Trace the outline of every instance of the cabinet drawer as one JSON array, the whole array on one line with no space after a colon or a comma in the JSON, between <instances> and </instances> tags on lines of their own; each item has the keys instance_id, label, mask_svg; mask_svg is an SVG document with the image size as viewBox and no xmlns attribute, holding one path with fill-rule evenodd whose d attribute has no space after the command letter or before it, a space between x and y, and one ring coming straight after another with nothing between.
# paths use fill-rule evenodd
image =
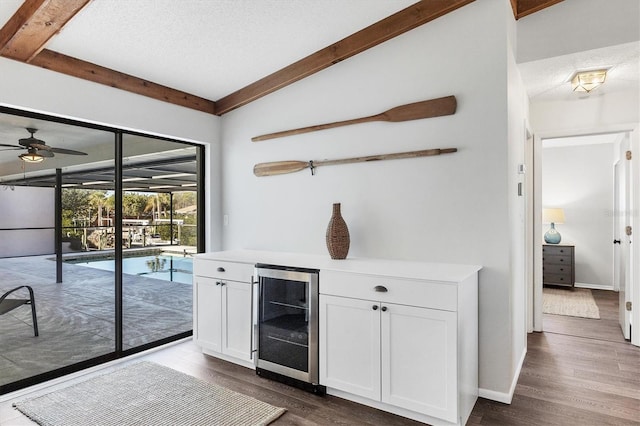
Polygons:
<instances>
[{"instance_id":1,"label":"cabinet drawer","mask_svg":"<svg viewBox=\"0 0 640 426\"><path fill-rule=\"evenodd\" d=\"M546 255L552 255L569 256L571 255L573 251L573 247L562 246L558 246L544 245L543 248L543 254Z\"/></svg>"},{"instance_id":2,"label":"cabinet drawer","mask_svg":"<svg viewBox=\"0 0 640 426\"><path fill-rule=\"evenodd\" d=\"M558 274L570 276L572 272L572 268L570 263L566 264L561 263L559 264L544 264L543 269L544 274Z\"/></svg>"},{"instance_id":3,"label":"cabinet drawer","mask_svg":"<svg viewBox=\"0 0 640 426\"><path fill-rule=\"evenodd\" d=\"M322 270L320 274L319 283L320 293L330 295L392 303L443 310L457 311L457 287L449 283L426 281L371 275ZM385 289L388 291L376 291L381 290Z\"/></svg>"},{"instance_id":4,"label":"cabinet drawer","mask_svg":"<svg viewBox=\"0 0 640 426\"><path fill-rule=\"evenodd\" d=\"M252 264L221 261L206 259L195 259L194 264L194 275L242 282L251 282L254 271L254 265Z\"/></svg>"}]
</instances>

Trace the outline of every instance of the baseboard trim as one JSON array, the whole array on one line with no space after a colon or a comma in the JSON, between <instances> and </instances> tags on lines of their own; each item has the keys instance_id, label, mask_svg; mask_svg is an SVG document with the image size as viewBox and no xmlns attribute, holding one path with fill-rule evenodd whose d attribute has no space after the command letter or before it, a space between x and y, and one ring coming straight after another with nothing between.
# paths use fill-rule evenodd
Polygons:
<instances>
[{"instance_id":1,"label":"baseboard trim","mask_svg":"<svg viewBox=\"0 0 640 426\"><path fill-rule=\"evenodd\" d=\"M527 352L527 348L525 348L520 359L517 367L510 387L509 392L499 392L487 389L479 388L479 397L507 404L511 404L513 396L519 377Z\"/></svg>"},{"instance_id":2,"label":"baseboard trim","mask_svg":"<svg viewBox=\"0 0 640 426\"><path fill-rule=\"evenodd\" d=\"M614 290L613 286L607 285L598 284L584 283L579 283L577 282L573 285L577 288L593 289L598 290L605 290L614 291Z\"/></svg>"}]
</instances>

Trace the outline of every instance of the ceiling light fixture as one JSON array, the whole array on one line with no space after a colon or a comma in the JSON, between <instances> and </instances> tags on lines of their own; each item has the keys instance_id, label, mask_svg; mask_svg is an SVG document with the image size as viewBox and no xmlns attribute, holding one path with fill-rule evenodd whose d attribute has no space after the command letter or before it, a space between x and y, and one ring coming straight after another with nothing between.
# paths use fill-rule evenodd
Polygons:
<instances>
[{"instance_id":1,"label":"ceiling light fixture","mask_svg":"<svg viewBox=\"0 0 640 426\"><path fill-rule=\"evenodd\" d=\"M598 87L604 83L606 78L607 69L598 70L584 71L576 72L571 79L571 83L574 91L590 92Z\"/></svg>"},{"instance_id":2,"label":"ceiling light fixture","mask_svg":"<svg viewBox=\"0 0 640 426\"><path fill-rule=\"evenodd\" d=\"M30 163L38 163L43 161L44 157L40 154L39 154L35 148L29 147L27 153L23 153L18 156L22 161Z\"/></svg>"}]
</instances>

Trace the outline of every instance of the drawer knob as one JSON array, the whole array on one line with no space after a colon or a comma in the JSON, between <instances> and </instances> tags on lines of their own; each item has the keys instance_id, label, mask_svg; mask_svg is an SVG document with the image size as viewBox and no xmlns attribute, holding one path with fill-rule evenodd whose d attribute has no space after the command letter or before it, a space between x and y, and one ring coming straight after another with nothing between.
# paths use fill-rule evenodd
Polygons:
<instances>
[{"instance_id":1,"label":"drawer knob","mask_svg":"<svg viewBox=\"0 0 640 426\"><path fill-rule=\"evenodd\" d=\"M373 305L372 308L374 311L378 309L378 305Z\"/></svg>"},{"instance_id":2,"label":"drawer knob","mask_svg":"<svg viewBox=\"0 0 640 426\"><path fill-rule=\"evenodd\" d=\"M387 311L387 307L384 306L380 309L384 312Z\"/></svg>"},{"instance_id":3,"label":"drawer knob","mask_svg":"<svg viewBox=\"0 0 640 426\"><path fill-rule=\"evenodd\" d=\"M221 283L220 281L216 281L215 284L216 285L218 286L222 284Z\"/></svg>"},{"instance_id":4,"label":"drawer knob","mask_svg":"<svg viewBox=\"0 0 640 426\"><path fill-rule=\"evenodd\" d=\"M379 286L375 286L374 289L377 292L386 292L389 290L386 287L378 285Z\"/></svg>"},{"instance_id":5,"label":"drawer knob","mask_svg":"<svg viewBox=\"0 0 640 426\"><path fill-rule=\"evenodd\" d=\"M217 272L225 272L225 269L222 267L218 267L217 270Z\"/></svg>"}]
</instances>

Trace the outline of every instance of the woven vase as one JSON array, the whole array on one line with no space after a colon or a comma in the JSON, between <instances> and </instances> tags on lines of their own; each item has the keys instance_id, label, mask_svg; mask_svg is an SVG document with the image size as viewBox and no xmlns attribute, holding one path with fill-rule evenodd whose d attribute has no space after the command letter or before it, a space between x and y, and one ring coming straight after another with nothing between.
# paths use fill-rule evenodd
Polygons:
<instances>
[{"instance_id":1,"label":"woven vase","mask_svg":"<svg viewBox=\"0 0 640 426\"><path fill-rule=\"evenodd\" d=\"M328 225L326 233L326 242L329 253L332 259L345 259L348 253L350 244L350 238L348 228L346 223L341 215L341 207L340 203L334 203L332 216Z\"/></svg>"}]
</instances>

